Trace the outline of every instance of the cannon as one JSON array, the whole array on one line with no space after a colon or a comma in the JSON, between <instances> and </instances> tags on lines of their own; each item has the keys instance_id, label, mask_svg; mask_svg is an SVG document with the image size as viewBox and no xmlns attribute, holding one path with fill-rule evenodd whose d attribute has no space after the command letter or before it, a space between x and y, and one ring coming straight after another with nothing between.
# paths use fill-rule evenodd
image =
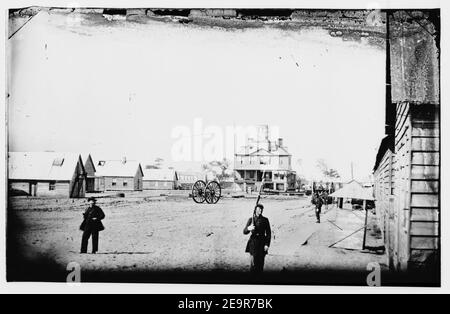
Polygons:
<instances>
[{"instance_id":1,"label":"cannon","mask_svg":"<svg viewBox=\"0 0 450 314\"><path fill-rule=\"evenodd\" d=\"M205 201L209 204L216 204L220 200L221 196L221 188L220 184L216 181L211 181L207 183L205 181L199 180L193 185L192 192L192 197L195 202L200 204L205 202Z\"/></svg>"}]
</instances>

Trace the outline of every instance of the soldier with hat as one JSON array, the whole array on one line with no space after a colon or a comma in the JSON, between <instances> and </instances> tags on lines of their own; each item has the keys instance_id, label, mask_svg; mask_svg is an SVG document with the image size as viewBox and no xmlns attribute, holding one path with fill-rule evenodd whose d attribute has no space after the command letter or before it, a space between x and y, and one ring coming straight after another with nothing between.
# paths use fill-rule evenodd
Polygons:
<instances>
[{"instance_id":1,"label":"soldier with hat","mask_svg":"<svg viewBox=\"0 0 450 314\"><path fill-rule=\"evenodd\" d=\"M96 200L93 196L88 199L89 206L83 214L84 220L80 227L80 230L83 231L81 249L81 254L87 253L88 243L90 237L92 236L92 253L94 254L98 252L98 248L99 232L105 229L101 221L105 218L105 215L101 208L96 205Z\"/></svg>"}]
</instances>

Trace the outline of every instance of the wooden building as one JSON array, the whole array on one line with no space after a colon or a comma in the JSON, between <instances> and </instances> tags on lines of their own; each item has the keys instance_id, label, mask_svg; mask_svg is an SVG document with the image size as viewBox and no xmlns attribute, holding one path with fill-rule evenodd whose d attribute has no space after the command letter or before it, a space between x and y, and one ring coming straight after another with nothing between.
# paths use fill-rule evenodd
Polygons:
<instances>
[{"instance_id":1,"label":"wooden building","mask_svg":"<svg viewBox=\"0 0 450 314\"><path fill-rule=\"evenodd\" d=\"M20 191L29 196L62 197L79 198L85 196L86 188L86 172L80 155L73 153L35 152L8 152L8 180L10 193L13 194Z\"/></svg>"},{"instance_id":2,"label":"wooden building","mask_svg":"<svg viewBox=\"0 0 450 314\"><path fill-rule=\"evenodd\" d=\"M176 171L172 169L144 169L143 174L144 172L143 183L143 190L173 190L177 188L178 184L178 175Z\"/></svg>"},{"instance_id":3,"label":"wooden building","mask_svg":"<svg viewBox=\"0 0 450 314\"><path fill-rule=\"evenodd\" d=\"M178 176L178 181L179 187L183 190L191 190L193 186L198 180L202 180L206 182L207 178L206 177L206 173L201 172L189 171L179 171L177 172Z\"/></svg>"},{"instance_id":4,"label":"wooden building","mask_svg":"<svg viewBox=\"0 0 450 314\"><path fill-rule=\"evenodd\" d=\"M101 190L98 187L98 181L99 183L98 177L97 179L95 175L96 173L96 168L93 161L92 157L89 153L84 161L84 165L86 172L86 192L91 193Z\"/></svg>"},{"instance_id":5,"label":"wooden building","mask_svg":"<svg viewBox=\"0 0 450 314\"><path fill-rule=\"evenodd\" d=\"M438 26L433 23L440 18L429 19L420 12L395 11L388 14L389 36L387 51L389 69L387 82L386 137L381 143L374 169L376 206L378 215L383 229L384 239L390 267L400 271L420 271L429 270L438 276L440 261L440 129L439 67L438 46L436 39Z\"/></svg>"},{"instance_id":6,"label":"wooden building","mask_svg":"<svg viewBox=\"0 0 450 314\"><path fill-rule=\"evenodd\" d=\"M234 168L236 172L236 178L235 182L245 191L251 190L258 191L264 181L264 189L276 192L281 192L294 191L296 187L296 174L292 169L291 163L292 161L292 156L284 145L281 138L276 141L269 141L269 127L266 125L258 127L258 132L257 139L249 139L248 144L235 154Z\"/></svg>"},{"instance_id":7,"label":"wooden building","mask_svg":"<svg viewBox=\"0 0 450 314\"><path fill-rule=\"evenodd\" d=\"M95 187L96 191L143 191L143 171L139 162L135 161L128 161L124 159L122 160L98 160L96 167L96 180Z\"/></svg>"}]
</instances>

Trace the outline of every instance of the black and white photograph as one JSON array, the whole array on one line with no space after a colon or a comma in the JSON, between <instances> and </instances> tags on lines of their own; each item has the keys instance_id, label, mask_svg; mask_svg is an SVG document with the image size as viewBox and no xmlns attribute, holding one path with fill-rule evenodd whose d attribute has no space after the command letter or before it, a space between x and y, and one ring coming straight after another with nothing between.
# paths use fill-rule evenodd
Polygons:
<instances>
[{"instance_id":1,"label":"black and white photograph","mask_svg":"<svg viewBox=\"0 0 450 314\"><path fill-rule=\"evenodd\" d=\"M5 175L6 195L6 277L8 282L276 285L331 286L441 287L441 68L441 8L373 7L368 8L254 7L154 7L80 6L67 4L61 6L20 6L7 8L5 105L6 125Z\"/></svg>"}]
</instances>

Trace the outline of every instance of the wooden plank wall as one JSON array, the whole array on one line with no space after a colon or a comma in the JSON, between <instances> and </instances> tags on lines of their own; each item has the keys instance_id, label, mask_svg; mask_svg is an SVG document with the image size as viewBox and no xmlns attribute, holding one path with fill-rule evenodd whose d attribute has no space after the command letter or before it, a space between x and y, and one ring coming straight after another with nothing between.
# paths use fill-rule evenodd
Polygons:
<instances>
[{"instance_id":1,"label":"wooden plank wall","mask_svg":"<svg viewBox=\"0 0 450 314\"><path fill-rule=\"evenodd\" d=\"M175 189L175 182L173 181L162 181L148 180L144 180L143 183L143 190L171 190Z\"/></svg>"},{"instance_id":2,"label":"wooden plank wall","mask_svg":"<svg viewBox=\"0 0 450 314\"><path fill-rule=\"evenodd\" d=\"M80 156L79 158L75 168L70 184L70 188L69 197L74 198L76 198L85 197L86 189L86 174L82 160Z\"/></svg>"},{"instance_id":3,"label":"wooden plank wall","mask_svg":"<svg viewBox=\"0 0 450 314\"><path fill-rule=\"evenodd\" d=\"M105 181L104 177L95 177L95 192L104 192L105 190Z\"/></svg>"},{"instance_id":4,"label":"wooden plank wall","mask_svg":"<svg viewBox=\"0 0 450 314\"><path fill-rule=\"evenodd\" d=\"M439 185L440 173L440 150L439 117L434 112L433 106L415 105L415 110L412 111L412 132L411 155L411 205L410 209L411 213L410 228L410 267L419 267L433 257L439 249L439 238L440 234L439 225L439 214L440 208L439 195L440 189Z\"/></svg>"},{"instance_id":5,"label":"wooden plank wall","mask_svg":"<svg viewBox=\"0 0 450 314\"><path fill-rule=\"evenodd\" d=\"M410 106L408 102L397 103L395 131L395 145L396 161L394 167L395 177L394 181L396 190L395 192L396 196L394 202L394 213L398 222L397 226L398 238L398 251L397 249L398 259L397 264L394 268L401 270L406 270L408 266L409 254L409 236L410 194L411 150L411 127Z\"/></svg>"},{"instance_id":6,"label":"wooden plank wall","mask_svg":"<svg viewBox=\"0 0 450 314\"><path fill-rule=\"evenodd\" d=\"M87 177L94 177L95 175L95 167L93 163L92 158L89 156L86 161L84 165L84 166L86 173Z\"/></svg>"},{"instance_id":7,"label":"wooden plank wall","mask_svg":"<svg viewBox=\"0 0 450 314\"><path fill-rule=\"evenodd\" d=\"M133 191L135 190L134 183L134 178L132 177L104 177L104 187L105 191ZM114 187L112 184L114 179L115 181L116 179L116 184ZM123 185L124 181L127 181L127 186Z\"/></svg>"},{"instance_id":8,"label":"wooden plank wall","mask_svg":"<svg viewBox=\"0 0 450 314\"><path fill-rule=\"evenodd\" d=\"M134 190L138 191L142 191L143 189L143 175L140 169L139 168L136 174L135 173L134 182Z\"/></svg>"},{"instance_id":9,"label":"wooden plank wall","mask_svg":"<svg viewBox=\"0 0 450 314\"><path fill-rule=\"evenodd\" d=\"M50 183L48 182L37 182L36 185L32 184L32 196L41 197L57 197L68 198L69 196L70 186L68 181L66 182L56 182L54 191L49 189ZM9 184L10 188L25 191L23 192L29 193L29 182L12 182ZM33 195L35 191L36 191L36 195Z\"/></svg>"},{"instance_id":10,"label":"wooden plank wall","mask_svg":"<svg viewBox=\"0 0 450 314\"><path fill-rule=\"evenodd\" d=\"M439 121L440 91L439 45L440 35L440 10L394 10L388 12L389 38L390 82L389 104L396 104L395 125L395 150L395 160L393 164L395 191L393 201L393 214L398 216L398 223L394 222L393 228L396 228L397 241L398 247L393 249L398 253L397 270L409 270L414 268L438 270L439 259L434 258L440 256L440 205L439 201L440 157Z\"/></svg>"},{"instance_id":11,"label":"wooden plank wall","mask_svg":"<svg viewBox=\"0 0 450 314\"><path fill-rule=\"evenodd\" d=\"M393 154L391 150L387 150L374 173L374 188L376 203L377 214L380 228L382 229L383 238L390 268L395 268L398 261L397 246L398 248L398 237L396 225L398 224L398 218L393 209L393 203L395 190L394 179L394 174L395 154Z\"/></svg>"},{"instance_id":12,"label":"wooden plank wall","mask_svg":"<svg viewBox=\"0 0 450 314\"><path fill-rule=\"evenodd\" d=\"M394 166L396 195L394 207L399 219L398 230L399 247L398 252L398 268L402 270L420 267L439 251L439 210L440 206L439 201L440 154L439 149L440 144L438 119L433 114L429 115L422 113L428 106L423 106L417 111L418 104L411 104L405 102L397 104L397 116L395 141L396 161Z\"/></svg>"}]
</instances>

